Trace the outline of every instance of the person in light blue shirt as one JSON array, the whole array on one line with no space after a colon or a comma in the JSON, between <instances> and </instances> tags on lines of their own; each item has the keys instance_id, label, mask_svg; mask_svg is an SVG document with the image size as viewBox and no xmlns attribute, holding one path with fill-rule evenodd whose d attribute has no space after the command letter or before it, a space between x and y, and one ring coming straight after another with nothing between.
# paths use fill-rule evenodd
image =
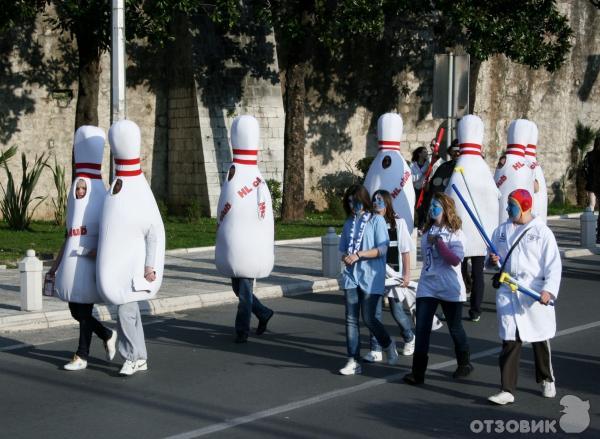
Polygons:
<instances>
[{"instance_id":1,"label":"person in light blue shirt","mask_svg":"<svg viewBox=\"0 0 600 439\"><path fill-rule=\"evenodd\" d=\"M339 372L343 375L361 374L360 355L359 316L362 310L363 321L386 352L388 357L388 364L397 364L398 356L395 343L375 315L385 290L386 256L389 240L386 223L383 217L373 214L371 198L364 186L356 184L349 187L344 196L343 205L348 218L345 223L341 234L339 247L344 265L342 273L342 286L345 296L346 335L348 359L347 363Z\"/></svg>"}]
</instances>

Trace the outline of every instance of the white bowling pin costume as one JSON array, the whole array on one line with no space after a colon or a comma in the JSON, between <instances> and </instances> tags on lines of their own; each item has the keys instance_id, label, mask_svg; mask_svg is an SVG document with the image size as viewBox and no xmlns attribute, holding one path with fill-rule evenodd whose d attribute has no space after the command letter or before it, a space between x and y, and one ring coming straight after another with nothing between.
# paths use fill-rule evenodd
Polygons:
<instances>
[{"instance_id":1,"label":"white bowling pin costume","mask_svg":"<svg viewBox=\"0 0 600 439\"><path fill-rule=\"evenodd\" d=\"M403 130L403 122L401 116L396 113L385 113L378 120L378 140L379 150L368 171L365 180L364 185L371 195L376 191L380 189L388 191L392 197L394 212L405 221L410 234L414 227L414 215L415 195L410 168L400 152L400 147Z\"/></svg>"},{"instance_id":2,"label":"white bowling pin costume","mask_svg":"<svg viewBox=\"0 0 600 439\"><path fill-rule=\"evenodd\" d=\"M489 167L482 156L482 150L484 130L484 124L478 116L468 115L462 118L458 124L457 131L460 151L460 155L455 166L455 170L450 179L446 192L455 202L456 210L462 221L462 230L465 236L464 245L464 257L483 256L487 255L487 246L451 185L455 184L485 229L487 236L491 235L498 225L500 192L497 187ZM468 190L464 182L468 185Z\"/></svg>"},{"instance_id":3,"label":"white bowling pin costume","mask_svg":"<svg viewBox=\"0 0 600 439\"><path fill-rule=\"evenodd\" d=\"M231 129L231 138L233 161L226 179L223 184L218 204L218 227L216 241L215 260L218 271L225 276L233 278L265 278L271 273L274 263L274 219L270 192L257 164L260 136L259 124L254 117L247 115L235 117Z\"/></svg>"},{"instance_id":4,"label":"white bowling pin costume","mask_svg":"<svg viewBox=\"0 0 600 439\"><path fill-rule=\"evenodd\" d=\"M163 222L151 189L142 172L140 158L141 137L139 128L133 121L123 120L113 124L109 131L109 142L114 156L115 168L115 178L106 196L100 227L100 235L97 262L97 278L100 293L107 302L118 305L126 303L151 299L157 294L163 278L165 249L165 234ZM144 278L145 266L152 266L156 273L156 279L150 283ZM119 183L122 187L117 191Z\"/></svg>"},{"instance_id":5,"label":"white bowling pin costume","mask_svg":"<svg viewBox=\"0 0 600 439\"><path fill-rule=\"evenodd\" d=\"M537 126L534 122L530 121L531 128L530 141L526 148L525 158L529 167L533 170L534 176L534 181L537 181L538 185L538 192L533 191L533 198L534 202L532 210L532 214L536 217L539 217L545 224L547 220L547 211L548 199L546 182L543 171L536 157L538 138L538 130Z\"/></svg>"},{"instance_id":6,"label":"white bowling pin costume","mask_svg":"<svg viewBox=\"0 0 600 439\"><path fill-rule=\"evenodd\" d=\"M531 126L528 120L522 119L512 120L509 126L507 140L506 160L504 164L496 169L494 179L501 195L499 202L499 225L508 220L508 214L506 210L509 194L516 189L524 189L533 194L533 171L527 164L525 157L525 153L526 147L529 143Z\"/></svg>"},{"instance_id":7,"label":"white bowling pin costume","mask_svg":"<svg viewBox=\"0 0 600 439\"><path fill-rule=\"evenodd\" d=\"M89 254L97 250L99 230L99 224L106 192L106 188L102 182L101 169L106 138L103 130L94 126L82 126L76 130L74 138L74 154L76 170L75 178L68 194L66 227L67 231L67 236L62 259L56 273L55 292L58 297L65 301L77 303L98 303L102 301L97 289L96 280L96 258ZM86 191L84 198L77 199L75 193L77 183L81 180L85 181Z\"/></svg>"}]
</instances>

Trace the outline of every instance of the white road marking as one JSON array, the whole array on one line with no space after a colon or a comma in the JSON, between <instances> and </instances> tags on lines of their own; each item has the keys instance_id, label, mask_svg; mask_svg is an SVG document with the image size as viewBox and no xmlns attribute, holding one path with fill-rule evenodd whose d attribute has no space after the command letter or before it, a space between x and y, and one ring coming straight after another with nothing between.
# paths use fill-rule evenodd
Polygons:
<instances>
[{"instance_id":1,"label":"white road marking","mask_svg":"<svg viewBox=\"0 0 600 439\"><path fill-rule=\"evenodd\" d=\"M279 406L257 412L244 416L235 418L194 430L167 437L166 439L189 439L196 438L235 427L241 425L251 423L255 421L316 404L332 399L348 395L375 387L402 378L406 372L391 374L387 378L374 379L358 385L328 392L309 398ZM557 332L555 337L564 336L598 327L600 326L600 321L565 329ZM475 359L487 357L500 352L500 347L485 350L471 355L471 359ZM428 370L440 370L456 364L456 360L452 359L447 361L428 366Z\"/></svg>"}]
</instances>

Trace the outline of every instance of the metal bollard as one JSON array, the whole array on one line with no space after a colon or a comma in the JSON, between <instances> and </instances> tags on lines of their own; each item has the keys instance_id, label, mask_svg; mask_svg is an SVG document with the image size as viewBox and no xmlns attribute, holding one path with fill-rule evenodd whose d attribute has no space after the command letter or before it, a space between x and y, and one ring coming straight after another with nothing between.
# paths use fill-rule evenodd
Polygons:
<instances>
[{"instance_id":1,"label":"metal bollard","mask_svg":"<svg viewBox=\"0 0 600 439\"><path fill-rule=\"evenodd\" d=\"M31 249L26 251L26 256L19 262L20 280L21 310L30 311L41 311L43 307L42 296L42 277L43 263L35 255L35 251Z\"/></svg>"},{"instance_id":2,"label":"metal bollard","mask_svg":"<svg viewBox=\"0 0 600 439\"><path fill-rule=\"evenodd\" d=\"M339 251L339 237L336 233L334 227L328 227L326 235L321 237L322 245L322 272L324 277L333 278L337 278L341 271L341 254Z\"/></svg>"},{"instance_id":3,"label":"metal bollard","mask_svg":"<svg viewBox=\"0 0 600 439\"><path fill-rule=\"evenodd\" d=\"M594 248L596 244L596 219L594 214L590 207L586 207L585 211L584 211L580 217L580 238L581 246L585 248Z\"/></svg>"}]
</instances>

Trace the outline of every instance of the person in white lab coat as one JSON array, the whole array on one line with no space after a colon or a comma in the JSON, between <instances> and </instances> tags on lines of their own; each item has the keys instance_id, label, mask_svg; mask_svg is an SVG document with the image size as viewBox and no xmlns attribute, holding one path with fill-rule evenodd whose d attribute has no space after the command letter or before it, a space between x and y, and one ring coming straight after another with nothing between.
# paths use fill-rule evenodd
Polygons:
<instances>
[{"instance_id":1,"label":"person in white lab coat","mask_svg":"<svg viewBox=\"0 0 600 439\"><path fill-rule=\"evenodd\" d=\"M550 338L554 338L556 331L555 307L548 304L558 296L562 267L558 246L552 232L541 219L532 215L533 199L531 193L524 189L517 189L509 194L507 210L510 219L502 224L493 232L492 241L500 255L490 253L489 260L497 266L500 260L504 261L510 249L521 235L524 234L509 256L504 268L521 286L540 292L541 297L538 301L518 291L513 292L508 285L501 285L497 291L496 300L500 337L503 342L499 360L501 375L501 392L489 397L490 402L503 405L514 402L514 393L516 388L521 348L523 342L531 342L534 354L536 374L536 381L542 385L542 393L544 397L553 398L556 394L555 381L551 360Z\"/></svg>"}]
</instances>

